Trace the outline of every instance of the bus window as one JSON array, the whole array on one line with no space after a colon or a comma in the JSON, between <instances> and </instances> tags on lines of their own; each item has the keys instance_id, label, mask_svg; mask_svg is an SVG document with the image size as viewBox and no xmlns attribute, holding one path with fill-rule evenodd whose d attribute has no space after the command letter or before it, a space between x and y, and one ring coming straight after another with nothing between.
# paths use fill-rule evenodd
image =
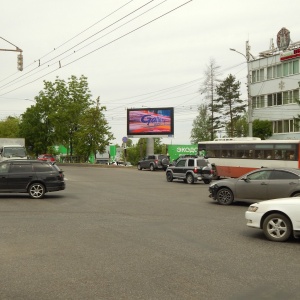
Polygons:
<instances>
[{"instance_id":1,"label":"bus window","mask_svg":"<svg viewBox=\"0 0 300 300\"><path fill-rule=\"evenodd\" d=\"M227 157L229 158L234 157L234 150L227 150Z\"/></svg>"},{"instance_id":2,"label":"bus window","mask_svg":"<svg viewBox=\"0 0 300 300\"><path fill-rule=\"evenodd\" d=\"M213 150L208 150L207 152L207 156L210 157L216 157L215 151Z\"/></svg>"},{"instance_id":3,"label":"bus window","mask_svg":"<svg viewBox=\"0 0 300 300\"><path fill-rule=\"evenodd\" d=\"M266 158L269 159L273 159L272 154L272 152L270 151L268 152L266 152Z\"/></svg>"},{"instance_id":4,"label":"bus window","mask_svg":"<svg viewBox=\"0 0 300 300\"><path fill-rule=\"evenodd\" d=\"M243 158L252 159L253 157L253 151L251 150L246 150L242 151L243 150L239 151L238 152L238 158Z\"/></svg>"},{"instance_id":5,"label":"bus window","mask_svg":"<svg viewBox=\"0 0 300 300\"><path fill-rule=\"evenodd\" d=\"M291 152L290 153L288 158L291 160L295 160L295 156L293 151Z\"/></svg>"},{"instance_id":6,"label":"bus window","mask_svg":"<svg viewBox=\"0 0 300 300\"><path fill-rule=\"evenodd\" d=\"M233 157L233 150L223 150L222 153L222 157Z\"/></svg>"},{"instance_id":7,"label":"bus window","mask_svg":"<svg viewBox=\"0 0 300 300\"><path fill-rule=\"evenodd\" d=\"M253 157L253 151L251 150L249 150L248 154L248 158L252 159Z\"/></svg>"},{"instance_id":8,"label":"bus window","mask_svg":"<svg viewBox=\"0 0 300 300\"><path fill-rule=\"evenodd\" d=\"M282 159L282 151L278 150L276 150L275 153L275 159Z\"/></svg>"},{"instance_id":9,"label":"bus window","mask_svg":"<svg viewBox=\"0 0 300 300\"><path fill-rule=\"evenodd\" d=\"M255 158L260 159L264 159L265 158L264 155L264 151L260 150L255 150Z\"/></svg>"}]
</instances>

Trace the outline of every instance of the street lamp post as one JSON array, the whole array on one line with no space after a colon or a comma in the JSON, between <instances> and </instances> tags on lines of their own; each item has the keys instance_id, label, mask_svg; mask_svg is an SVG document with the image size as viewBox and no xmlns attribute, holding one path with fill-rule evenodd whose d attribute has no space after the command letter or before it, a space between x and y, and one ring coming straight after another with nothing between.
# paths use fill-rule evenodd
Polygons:
<instances>
[{"instance_id":1,"label":"street lamp post","mask_svg":"<svg viewBox=\"0 0 300 300\"><path fill-rule=\"evenodd\" d=\"M249 43L250 42L246 41L246 55L234 49L230 48L230 50L238 53L242 55L246 59L247 63L247 87L248 105L248 133L249 137L253 137L252 115L252 101L250 91L250 66L249 64L250 60L250 56L252 56L249 51L250 49Z\"/></svg>"}]
</instances>

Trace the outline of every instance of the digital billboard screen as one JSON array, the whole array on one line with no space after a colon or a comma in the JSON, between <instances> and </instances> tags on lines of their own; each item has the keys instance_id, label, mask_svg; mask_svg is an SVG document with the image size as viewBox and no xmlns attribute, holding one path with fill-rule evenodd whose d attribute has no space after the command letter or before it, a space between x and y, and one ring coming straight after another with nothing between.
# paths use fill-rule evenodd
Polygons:
<instances>
[{"instance_id":1,"label":"digital billboard screen","mask_svg":"<svg viewBox=\"0 0 300 300\"><path fill-rule=\"evenodd\" d=\"M165 108L143 108L127 109L127 135L130 137L153 136L164 137L166 136L173 137L174 133L174 107L167 107Z\"/></svg>"}]
</instances>

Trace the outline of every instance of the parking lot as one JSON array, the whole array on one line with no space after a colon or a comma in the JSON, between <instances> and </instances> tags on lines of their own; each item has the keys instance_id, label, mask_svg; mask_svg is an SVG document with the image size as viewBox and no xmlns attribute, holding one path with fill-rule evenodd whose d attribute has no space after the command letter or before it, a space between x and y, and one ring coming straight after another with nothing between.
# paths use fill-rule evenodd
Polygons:
<instances>
[{"instance_id":1,"label":"parking lot","mask_svg":"<svg viewBox=\"0 0 300 300\"><path fill-rule=\"evenodd\" d=\"M0 194L1 229L0 250L0 299L299 299L298 276L300 269L299 256L300 240L292 240L286 243L276 243L266 240L261 230L247 228L244 214L250 204L238 202L230 206L222 206L208 198L208 185L200 182L192 185L179 182L167 182L163 171L139 171L133 167L97 166L81 167L74 165L63 165L67 186L65 191L50 193L42 200L29 199L27 194Z\"/></svg>"}]
</instances>

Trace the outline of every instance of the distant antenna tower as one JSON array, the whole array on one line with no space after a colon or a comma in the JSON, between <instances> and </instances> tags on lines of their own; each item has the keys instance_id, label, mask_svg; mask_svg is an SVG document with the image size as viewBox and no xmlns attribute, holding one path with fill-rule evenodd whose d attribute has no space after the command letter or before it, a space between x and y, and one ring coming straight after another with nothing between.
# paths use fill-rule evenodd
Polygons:
<instances>
[{"instance_id":1,"label":"distant antenna tower","mask_svg":"<svg viewBox=\"0 0 300 300\"><path fill-rule=\"evenodd\" d=\"M269 49L274 51L275 47L274 46L273 38L270 39L270 44Z\"/></svg>"}]
</instances>

